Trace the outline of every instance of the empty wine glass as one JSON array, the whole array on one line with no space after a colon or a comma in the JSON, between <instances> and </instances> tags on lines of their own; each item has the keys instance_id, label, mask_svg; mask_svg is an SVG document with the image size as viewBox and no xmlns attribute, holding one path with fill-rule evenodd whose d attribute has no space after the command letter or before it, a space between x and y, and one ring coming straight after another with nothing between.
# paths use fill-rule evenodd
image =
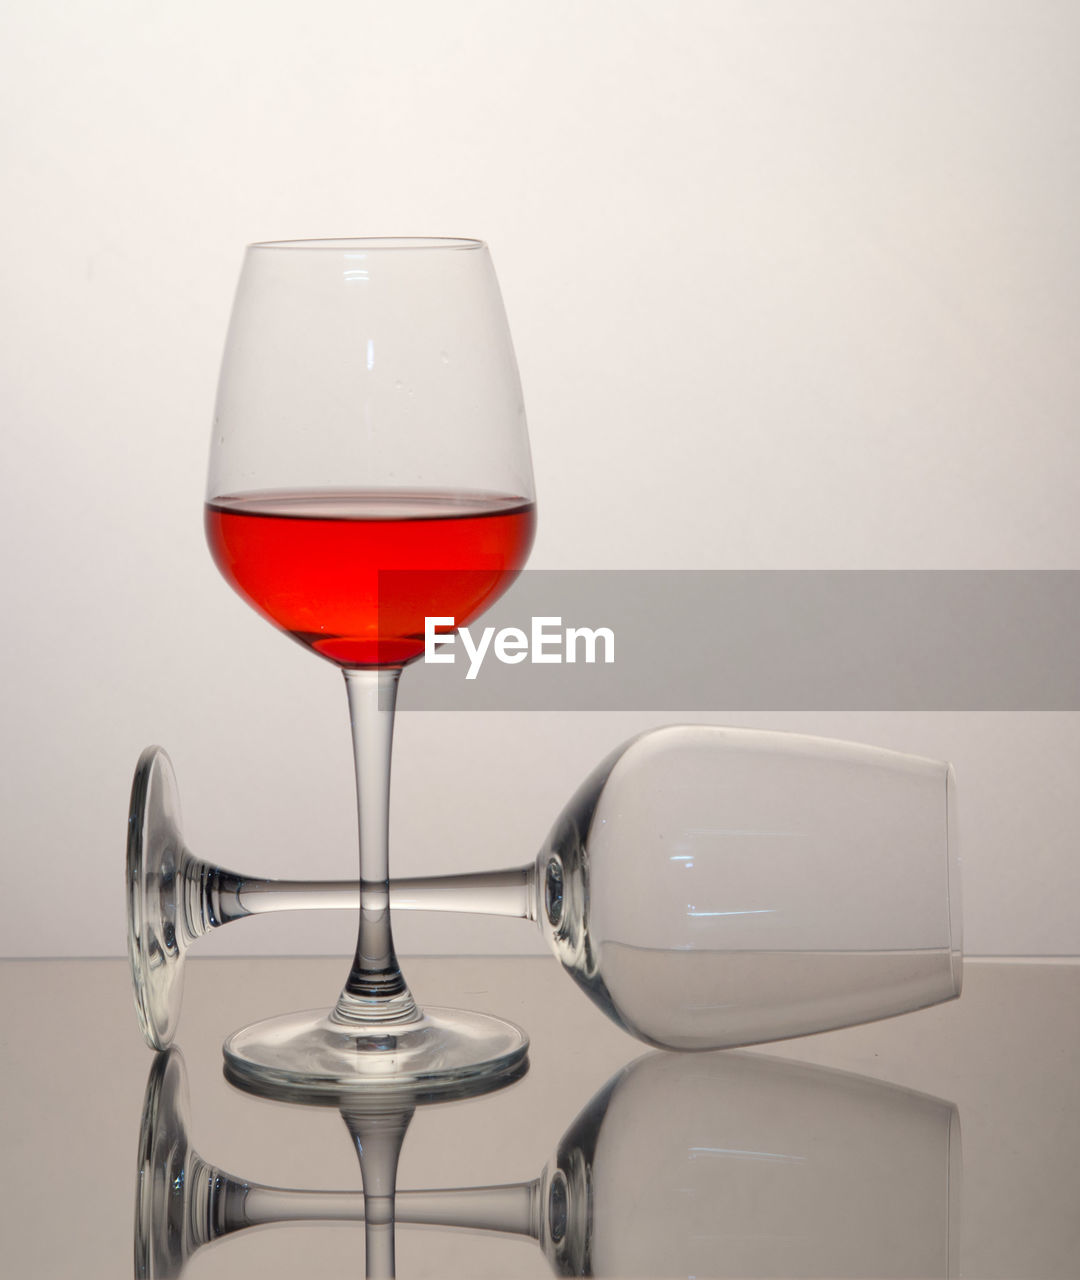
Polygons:
<instances>
[{"instance_id":1,"label":"empty wine glass","mask_svg":"<svg viewBox=\"0 0 1080 1280\"><path fill-rule=\"evenodd\" d=\"M962 1164L959 1117L953 1103L845 1072L741 1052L684 1056L652 1052L622 1068L578 1114L540 1175L518 1183L473 1187L391 1191L378 1204L358 1191L275 1188L232 1175L199 1156L189 1135L186 1072L178 1049L157 1056L148 1081L140 1133L135 1220L136 1275L175 1278L204 1244L265 1224L365 1221L391 1204L396 1222L516 1235L538 1242L555 1275L941 1277L957 1273L957 1226ZM347 1109L343 1113L353 1138L364 1121Z\"/></svg>"},{"instance_id":2,"label":"empty wine glass","mask_svg":"<svg viewBox=\"0 0 1080 1280\"><path fill-rule=\"evenodd\" d=\"M961 917L955 781L948 764L860 745L792 734L696 725L653 729L620 746L593 771L561 812L534 862L504 871L396 880L389 889L393 909L446 909L534 920L567 971L609 1018L645 1042L672 1049L709 1049L786 1038L899 1014L959 996L962 982ZM174 773L164 751L151 747L141 757L132 789L127 862L130 953L137 1009L148 1042L158 1048L170 1042L179 1014L185 950L201 935L233 920L274 910L356 906L356 882L278 881L236 874L195 857L184 847Z\"/></svg>"},{"instance_id":3,"label":"empty wine glass","mask_svg":"<svg viewBox=\"0 0 1080 1280\"><path fill-rule=\"evenodd\" d=\"M334 1010L286 1015L230 1035L224 1051L234 1070L253 1079L340 1088L446 1083L511 1069L526 1055L527 1038L512 1024L466 1011L419 1010L400 971L392 942L388 896L388 825L390 758L396 690L402 667L423 653L426 615L473 619L506 589L526 560L534 532L533 480L518 373L495 274L485 244L470 239L305 240L251 245L245 255L222 364L211 444L205 522L211 554L225 579L263 618L344 672L350 708L358 802L360 857L359 935L353 965Z\"/></svg>"}]
</instances>

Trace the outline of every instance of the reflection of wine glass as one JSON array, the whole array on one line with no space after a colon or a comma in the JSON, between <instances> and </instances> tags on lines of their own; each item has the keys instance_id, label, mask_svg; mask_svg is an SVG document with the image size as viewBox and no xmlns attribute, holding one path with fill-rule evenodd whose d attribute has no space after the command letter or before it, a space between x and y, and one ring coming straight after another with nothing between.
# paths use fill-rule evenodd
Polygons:
<instances>
[{"instance_id":1,"label":"reflection of wine glass","mask_svg":"<svg viewBox=\"0 0 1080 1280\"><path fill-rule=\"evenodd\" d=\"M804 1034L912 1010L959 995L962 975L955 786L949 765L826 739L705 726L654 729L623 745L593 771L560 815L534 863L508 871L396 881L389 891L393 908L453 909L536 920L561 962L596 1003L621 1026L648 1042L671 1048L715 1048ZM133 786L128 841L129 941L137 1006L147 1039L157 1048L169 1043L179 1014L181 966L186 948L207 930L248 915L283 909L356 906L356 882L274 881L238 875L195 858L183 845L174 775L165 753L152 747L141 757Z\"/></svg>"},{"instance_id":2,"label":"reflection of wine glass","mask_svg":"<svg viewBox=\"0 0 1080 1280\"><path fill-rule=\"evenodd\" d=\"M176 1047L155 1056L145 1091L138 1147L134 1246L136 1277L176 1278L199 1247L245 1227L285 1221L362 1221L365 1225L366 1275L393 1276L396 1179L399 1152L415 1109L422 1104L475 1096L507 1085L525 1073L528 1063L523 1059L514 1070L428 1091L408 1089L350 1090L336 1096L325 1090L306 1092L292 1085L266 1087L268 1096L310 1105L337 1105L356 1148L365 1192L281 1190L231 1176L204 1160L194 1149L188 1135L188 1085L183 1057Z\"/></svg>"},{"instance_id":3,"label":"reflection of wine glass","mask_svg":"<svg viewBox=\"0 0 1080 1280\"><path fill-rule=\"evenodd\" d=\"M261 616L345 672L352 726L359 813L361 906L358 942L351 972L333 1011L288 1015L233 1034L224 1048L233 1070L252 1079L338 1090L344 1087L459 1080L509 1069L525 1055L528 1040L513 1025L467 1012L419 1010L401 974L392 942L388 901L388 804L395 693L401 668L422 653L425 615L471 619L503 592L526 560L534 530L533 488L520 385L498 288L486 246L472 240L341 240L254 244L246 253L223 359L211 446L206 514L207 542L224 577ZM393 576L389 590L383 570L410 570Z\"/></svg>"},{"instance_id":4,"label":"reflection of wine glass","mask_svg":"<svg viewBox=\"0 0 1080 1280\"><path fill-rule=\"evenodd\" d=\"M751 1054L731 1052L689 1056L652 1053L627 1067L586 1107L564 1136L547 1170L548 1233L542 1243L556 1273L613 1276L906 1276L942 1277L956 1273L956 1234L962 1165L958 1114L952 1103L847 1073Z\"/></svg>"},{"instance_id":5,"label":"reflection of wine glass","mask_svg":"<svg viewBox=\"0 0 1080 1280\"><path fill-rule=\"evenodd\" d=\"M449 1189L391 1190L395 1222L515 1234L538 1241L555 1274L629 1276L944 1276L956 1273L961 1160L959 1119L953 1104L867 1078L753 1054L721 1053L685 1057L652 1052L625 1067L579 1112L540 1176L517 1184ZM200 1157L190 1140L184 1062L175 1048L156 1058L148 1083L141 1130L135 1224L137 1275L177 1277L197 1248L243 1230L272 1223L363 1220L372 1203L357 1191L315 1191L269 1187L229 1174Z\"/></svg>"}]
</instances>

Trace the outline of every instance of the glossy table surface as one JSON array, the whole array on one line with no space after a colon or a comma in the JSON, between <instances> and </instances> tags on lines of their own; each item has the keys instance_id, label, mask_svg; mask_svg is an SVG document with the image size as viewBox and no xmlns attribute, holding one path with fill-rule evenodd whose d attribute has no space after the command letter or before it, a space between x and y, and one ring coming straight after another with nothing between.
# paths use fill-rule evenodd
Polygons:
<instances>
[{"instance_id":1,"label":"glossy table surface","mask_svg":"<svg viewBox=\"0 0 1080 1280\"><path fill-rule=\"evenodd\" d=\"M1080 962L968 962L960 1000L887 1021L749 1050L701 1055L654 1054L606 1021L551 960L539 958L428 958L406 961L405 970L420 1001L499 1012L530 1031L530 1067L522 1079L486 1096L418 1107L404 1135L397 1178L396 1274L401 1277L531 1277L571 1267L624 1275L1069 1277L1080 1271ZM114 1277L132 1274L138 1151L147 1085L155 1060L137 1030L125 962L117 960L0 961L2 1109L0 1148L4 1274L23 1277ZM180 1099L191 1151L244 1186L351 1193L343 1197L269 1196L284 1224L246 1226L200 1247L188 1244L184 1276L364 1276L366 1267L360 1171L351 1135L336 1109L273 1102L243 1093L223 1078L219 1045L230 1031L261 1016L331 1003L344 972L341 959L196 959L189 961L180 1034L187 1097ZM469 1228L430 1225L433 1213L460 1213L460 1197L411 1197L412 1190L506 1185L520 1190L478 1198ZM479 1230L477 1219L501 1206L503 1228L533 1227L539 1236ZM156 1254L160 1274L178 1274L179 1262Z\"/></svg>"}]
</instances>

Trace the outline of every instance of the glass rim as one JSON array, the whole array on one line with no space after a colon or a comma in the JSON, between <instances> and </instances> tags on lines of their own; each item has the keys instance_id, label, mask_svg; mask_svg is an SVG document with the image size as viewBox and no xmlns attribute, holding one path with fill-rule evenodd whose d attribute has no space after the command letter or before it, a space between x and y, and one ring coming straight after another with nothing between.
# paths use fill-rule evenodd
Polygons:
<instances>
[{"instance_id":1,"label":"glass rim","mask_svg":"<svg viewBox=\"0 0 1080 1280\"><path fill-rule=\"evenodd\" d=\"M396 237L337 237L264 241L247 244L247 250L310 251L339 251L352 252L420 250L473 250L486 248L486 243L478 239L463 237L441 237L400 236Z\"/></svg>"}]
</instances>

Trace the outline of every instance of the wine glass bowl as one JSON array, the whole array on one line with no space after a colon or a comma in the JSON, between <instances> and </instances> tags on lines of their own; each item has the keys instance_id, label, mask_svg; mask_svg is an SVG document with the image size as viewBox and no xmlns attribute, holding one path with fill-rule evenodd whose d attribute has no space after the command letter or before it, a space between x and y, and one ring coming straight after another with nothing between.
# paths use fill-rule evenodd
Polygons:
<instances>
[{"instance_id":1,"label":"wine glass bowl","mask_svg":"<svg viewBox=\"0 0 1080 1280\"><path fill-rule=\"evenodd\" d=\"M602 763L562 812L538 858L537 873L545 888L541 925L561 963L596 1004L633 1035L660 1047L686 1049L722 1048L823 1031L904 1012L959 996L962 980L961 914L955 777L947 763L813 736L706 726L671 726L636 737Z\"/></svg>"},{"instance_id":2,"label":"wine glass bowl","mask_svg":"<svg viewBox=\"0 0 1080 1280\"><path fill-rule=\"evenodd\" d=\"M469 239L390 239L290 241L248 247L222 364L209 471L205 520L208 545L221 574L257 612L314 652L343 667L399 666L423 651L424 617L440 610L465 622L503 592L526 560L534 532L533 486L523 405L511 340L486 245Z\"/></svg>"},{"instance_id":3,"label":"wine glass bowl","mask_svg":"<svg viewBox=\"0 0 1080 1280\"><path fill-rule=\"evenodd\" d=\"M505 1071L524 1058L528 1039L513 1024L472 1014L418 1009L394 953L388 899L388 829L390 760L397 681L404 666L424 651L424 618L439 609L465 624L506 589L526 560L534 530L533 483L521 393L510 335L487 247L475 240L402 238L288 241L248 246L221 367L210 454L205 513L207 542L222 576L261 617L344 672L348 695L358 802L361 896L358 941L351 971L333 1010L282 1017L236 1033L225 1044L226 1057L238 1077L269 1084L329 1090L447 1084Z\"/></svg>"}]
</instances>

